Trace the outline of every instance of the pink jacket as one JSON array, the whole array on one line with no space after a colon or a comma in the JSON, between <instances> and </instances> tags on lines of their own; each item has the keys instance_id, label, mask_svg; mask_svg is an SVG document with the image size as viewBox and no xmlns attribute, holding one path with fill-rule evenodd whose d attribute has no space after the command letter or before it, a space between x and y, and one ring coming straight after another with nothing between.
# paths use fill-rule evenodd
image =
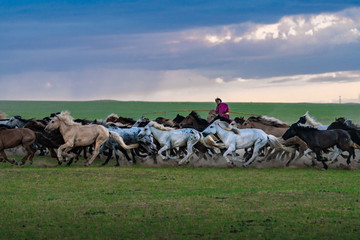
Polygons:
<instances>
[{"instance_id":1,"label":"pink jacket","mask_svg":"<svg viewBox=\"0 0 360 240\"><path fill-rule=\"evenodd\" d=\"M219 115L227 118L230 119L229 112L229 108L227 104L223 102L222 102L218 104L216 108L216 113L219 114Z\"/></svg>"}]
</instances>

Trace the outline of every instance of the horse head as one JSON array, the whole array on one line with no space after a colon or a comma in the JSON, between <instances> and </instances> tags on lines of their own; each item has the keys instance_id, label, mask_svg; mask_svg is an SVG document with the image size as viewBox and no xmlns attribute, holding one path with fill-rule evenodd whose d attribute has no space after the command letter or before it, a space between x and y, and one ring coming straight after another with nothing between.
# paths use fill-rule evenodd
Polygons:
<instances>
[{"instance_id":1,"label":"horse head","mask_svg":"<svg viewBox=\"0 0 360 240\"><path fill-rule=\"evenodd\" d=\"M215 118L217 115L216 111L214 110L210 110L208 114L207 120L208 122L212 122Z\"/></svg>"},{"instance_id":2,"label":"horse head","mask_svg":"<svg viewBox=\"0 0 360 240\"><path fill-rule=\"evenodd\" d=\"M189 114L189 115L184 118L179 124L180 127L189 126L196 126L198 125L195 119L192 115Z\"/></svg>"},{"instance_id":3,"label":"horse head","mask_svg":"<svg viewBox=\"0 0 360 240\"><path fill-rule=\"evenodd\" d=\"M151 136L152 134L151 130L149 125L144 126L146 127L141 128L141 129L137 136L139 136L137 137L141 140L147 136Z\"/></svg>"},{"instance_id":4,"label":"horse head","mask_svg":"<svg viewBox=\"0 0 360 240\"><path fill-rule=\"evenodd\" d=\"M282 138L285 140L286 140L295 136L296 136L297 133L296 129L298 126L298 122L293 124L292 124L287 131L283 134Z\"/></svg>"},{"instance_id":5,"label":"horse head","mask_svg":"<svg viewBox=\"0 0 360 240\"><path fill-rule=\"evenodd\" d=\"M205 129L202 132L202 133L204 136L205 137L211 134L216 134L217 130L217 127L220 121L221 120L216 120Z\"/></svg>"},{"instance_id":6,"label":"horse head","mask_svg":"<svg viewBox=\"0 0 360 240\"><path fill-rule=\"evenodd\" d=\"M57 116L55 117L48 123L44 129L46 132L50 132L59 128L60 126L60 120Z\"/></svg>"}]
</instances>

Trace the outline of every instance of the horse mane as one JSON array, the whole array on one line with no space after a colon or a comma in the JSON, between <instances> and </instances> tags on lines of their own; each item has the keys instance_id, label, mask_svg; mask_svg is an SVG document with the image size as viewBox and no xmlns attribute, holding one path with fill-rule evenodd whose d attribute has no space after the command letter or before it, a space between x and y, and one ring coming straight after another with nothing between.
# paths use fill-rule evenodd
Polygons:
<instances>
[{"instance_id":1,"label":"horse mane","mask_svg":"<svg viewBox=\"0 0 360 240\"><path fill-rule=\"evenodd\" d=\"M155 120L156 122L165 126L172 127L176 124L173 121L173 120L162 117L157 117Z\"/></svg>"},{"instance_id":2,"label":"horse mane","mask_svg":"<svg viewBox=\"0 0 360 240\"><path fill-rule=\"evenodd\" d=\"M210 122L210 124L217 120L223 121L229 123L229 124L233 121L225 117L218 115Z\"/></svg>"},{"instance_id":3,"label":"horse mane","mask_svg":"<svg viewBox=\"0 0 360 240\"><path fill-rule=\"evenodd\" d=\"M115 122L119 122L125 124L132 124L132 125L136 122L135 120L131 118L123 117L119 116L121 117L118 117L115 121Z\"/></svg>"},{"instance_id":4,"label":"horse mane","mask_svg":"<svg viewBox=\"0 0 360 240\"><path fill-rule=\"evenodd\" d=\"M42 132L46 126L45 124L44 126L44 124L33 119L30 119L24 126L24 128L29 128L36 131L40 131Z\"/></svg>"},{"instance_id":5,"label":"horse mane","mask_svg":"<svg viewBox=\"0 0 360 240\"><path fill-rule=\"evenodd\" d=\"M252 116L248 118L249 121L258 122L259 122L266 125L276 127L289 127L289 125L282 121L274 117L264 116L266 115L263 115L259 116Z\"/></svg>"},{"instance_id":6,"label":"horse mane","mask_svg":"<svg viewBox=\"0 0 360 240\"><path fill-rule=\"evenodd\" d=\"M236 134L240 134L240 130L231 126L229 123L222 121L215 120L219 122L216 123L223 129L229 131L231 131Z\"/></svg>"},{"instance_id":7,"label":"horse mane","mask_svg":"<svg viewBox=\"0 0 360 240\"><path fill-rule=\"evenodd\" d=\"M103 127L108 127L109 123L108 122L107 123L105 119L95 119L95 120L91 122L91 124L95 124L105 126Z\"/></svg>"},{"instance_id":8,"label":"horse mane","mask_svg":"<svg viewBox=\"0 0 360 240\"><path fill-rule=\"evenodd\" d=\"M314 127L322 125L321 123L317 122L314 118L309 115L308 110L304 115L304 116L306 120L306 122L307 122L312 126Z\"/></svg>"},{"instance_id":9,"label":"horse mane","mask_svg":"<svg viewBox=\"0 0 360 240\"><path fill-rule=\"evenodd\" d=\"M209 124L208 121L200 117L198 113L194 111L192 111L189 115L193 117L194 117L195 120L199 123L203 125L207 125Z\"/></svg>"},{"instance_id":10,"label":"horse mane","mask_svg":"<svg viewBox=\"0 0 360 240\"><path fill-rule=\"evenodd\" d=\"M246 121L245 120L244 117L235 117L234 121L237 123L242 124Z\"/></svg>"},{"instance_id":11,"label":"horse mane","mask_svg":"<svg viewBox=\"0 0 360 240\"><path fill-rule=\"evenodd\" d=\"M300 125L295 123L295 125L294 123L291 127L307 131L322 131L312 126L306 126Z\"/></svg>"},{"instance_id":12,"label":"horse mane","mask_svg":"<svg viewBox=\"0 0 360 240\"><path fill-rule=\"evenodd\" d=\"M105 121L109 122L113 122L120 117L116 114L114 113L112 113L110 114L106 117Z\"/></svg>"},{"instance_id":13,"label":"horse mane","mask_svg":"<svg viewBox=\"0 0 360 240\"><path fill-rule=\"evenodd\" d=\"M181 115L177 114L177 115L173 120L174 123L180 123L185 117Z\"/></svg>"},{"instance_id":14,"label":"horse mane","mask_svg":"<svg viewBox=\"0 0 360 240\"><path fill-rule=\"evenodd\" d=\"M216 115L216 110L210 110L208 114Z\"/></svg>"},{"instance_id":15,"label":"horse mane","mask_svg":"<svg viewBox=\"0 0 360 240\"><path fill-rule=\"evenodd\" d=\"M360 130L360 125L358 124L353 123L352 120L345 120L344 123L345 124L348 126L358 130Z\"/></svg>"},{"instance_id":16,"label":"horse mane","mask_svg":"<svg viewBox=\"0 0 360 240\"><path fill-rule=\"evenodd\" d=\"M175 129L168 127L166 127L161 124L158 123L154 121L151 121L147 124L150 126L152 126L159 130L166 131L172 131Z\"/></svg>"},{"instance_id":17,"label":"horse mane","mask_svg":"<svg viewBox=\"0 0 360 240\"><path fill-rule=\"evenodd\" d=\"M67 125L80 125L80 123L78 123L74 122L74 118L72 117L68 111L63 111L59 114L55 116L59 119L59 120L63 122Z\"/></svg>"}]
</instances>

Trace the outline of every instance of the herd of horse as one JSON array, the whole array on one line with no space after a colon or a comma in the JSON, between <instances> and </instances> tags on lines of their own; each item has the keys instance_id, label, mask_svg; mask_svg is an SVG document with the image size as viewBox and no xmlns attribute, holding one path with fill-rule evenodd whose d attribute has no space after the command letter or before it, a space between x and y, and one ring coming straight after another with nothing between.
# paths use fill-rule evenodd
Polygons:
<instances>
[{"instance_id":1,"label":"herd of horse","mask_svg":"<svg viewBox=\"0 0 360 240\"><path fill-rule=\"evenodd\" d=\"M51 156L56 159L59 166L65 159L68 166L79 159L80 153L84 154L85 166L90 166L97 156L102 155L106 156L105 165L115 156L117 166L119 166L120 151L127 160L136 163L137 159L145 160L152 159L156 165L158 155L163 161L174 159L179 166L190 162L194 154L200 159L208 159L223 156L228 166L234 166L236 162L243 163L242 167L247 167L257 159L261 162L277 159L285 160L287 166L304 156L310 159L314 167L319 161L324 169L328 169L328 165L334 163L341 157L346 159L346 163L350 166L351 160L355 160L355 149L360 149L360 130L359 126L344 118L339 118L329 125L322 125L313 118L307 112L291 125L285 123L273 117L261 116L252 116L247 119L240 117L230 120L220 116L212 109L208 115L207 119L201 118L197 112L193 111L185 117L178 114L173 120L160 117L153 120L143 117L137 120L111 114L105 119L88 120L84 119L75 119L66 111L52 114L40 120L32 119L25 119L18 115L0 121L0 161L7 162L17 165L23 165L28 160L32 163L36 151L43 155L48 151ZM6 156L5 149L13 148L22 145L27 153L19 162ZM244 154L240 155L238 149L243 149Z\"/></svg>"}]
</instances>

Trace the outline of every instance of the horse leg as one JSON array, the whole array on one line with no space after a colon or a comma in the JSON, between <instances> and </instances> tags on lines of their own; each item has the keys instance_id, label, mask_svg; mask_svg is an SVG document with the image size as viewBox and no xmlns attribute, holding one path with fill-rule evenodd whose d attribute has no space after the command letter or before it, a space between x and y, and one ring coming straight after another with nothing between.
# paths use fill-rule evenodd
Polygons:
<instances>
[{"instance_id":1,"label":"horse leg","mask_svg":"<svg viewBox=\"0 0 360 240\"><path fill-rule=\"evenodd\" d=\"M31 165L33 162L33 158L35 154L36 150L31 143L30 145L28 145L24 146L27 152L27 153L23 158L21 161L22 163L24 158L24 164L26 160L29 159Z\"/></svg>"},{"instance_id":2,"label":"horse leg","mask_svg":"<svg viewBox=\"0 0 360 240\"><path fill-rule=\"evenodd\" d=\"M169 158L167 151L166 153L166 157L163 156L162 153L163 152L167 150L168 148L167 144L166 146L165 144L158 152L158 153L163 160L167 159L168 158Z\"/></svg>"},{"instance_id":3,"label":"horse leg","mask_svg":"<svg viewBox=\"0 0 360 240\"><path fill-rule=\"evenodd\" d=\"M348 151L349 153L349 155L347 159L347 164L350 165L351 161L351 159L352 155L355 159L355 151L353 147L350 147Z\"/></svg>"},{"instance_id":4,"label":"horse leg","mask_svg":"<svg viewBox=\"0 0 360 240\"><path fill-rule=\"evenodd\" d=\"M52 158L56 158L58 162L58 165L61 165L62 164L57 157L56 153L53 148L48 148L50 153L50 155Z\"/></svg>"},{"instance_id":5,"label":"horse leg","mask_svg":"<svg viewBox=\"0 0 360 240\"><path fill-rule=\"evenodd\" d=\"M340 149L336 146L334 146L334 153L333 151L332 155L330 159L330 163L329 164L335 163L337 160L337 158L341 153Z\"/></svg>"},{"instance_id":6,"label":"horse leg","mask_svg":"<svg viewBox=\"0 0 360 240\"><path fill-rule=\"evenodd\" d=\"M113 149L108 148L110 149L108 149L107 158L103 164L102 162L102 166L103 166L107 165L113 153Z\"/></svg>"},{"instance_id":7,"label":"horse leg","mask_svg":"<svg viewBox=\"0 0 360 240\"><path fill-rule=\"evenodd\" d=\"M200 140L200 136L198 135L191 135L187 143L187 154L178 164L178 165L182 165L182 163L187 162L189 162L190 157L192 156L194 152L193 151L193 146Z\"/></svg>"},{"instance_id":8,"label":"horse leg","mask_svg":"<svg viewBox=\"0 0 360 240\"><path fill-rule=\"evenodd\" d=\"M96 140L94 151L90 158L85 164L85 166L90 166L91 164L100 152L100 147L105 143L108 138L108 135L107 137L103 136L99 136Z\"/></svg>"},{"instance_id":9,"label":"horse leg","mask_svg":"<svg viewBox=\"0 0 360 240\"><path fill-rule=\"evenodd\" d=\"M328 165L325 163L326 159L324 159L321 155L320 150L314 150L314 153L315 151L317 161L318 161L322 162L323 166L323 169L326 170L328 169Z\"/></svg>"},{"instance_id":10,"label":"horse leg","mask_svg":"<svg viewBox=\"0 0 360 240\"><path fill-rule=\"evenodd\" d=\"M74 144L72 143L74 142L69 141L64 144L60 146L59 146L58 150L57 155L59 161L62 162L63 159L62 154L63 150L67 148L70 148L70 150L72 149Z\"/></svg>"},{"instance_id":11,"label":"horse leg","mask_svg":"<svg viewBox=\"0 0 360 240\"><path fill-rule=\"evenodd\" d=\"M133 164L136 164L136 159L134 149L131 149L130 151L132 156L132 160Z\"/></svg>"},{"instance_id":12,"label":"horse leg","mask_svg":"<svg viewBox=\"0 0 360 240\"><path fill-rule=\"evenodd\" d=\"M259 150L264 146L266 145L267 141L267 139L260 139L255 142L252 156L247 162L243 164L243 167L246 167L250 165L255 159L258 155Z\"/></svg>"},{"instance_id":13,"label":"horse leg","mask_svg":"<svg viewBox=\"0 0 360 240\"><path fill-rule=\"evenodd\" d=\"M115 167L116 166L120 166L119 158L120 158L119 154L117 153L116 149L114 149L114 153L116 161Z\"/></svg>"},{"instance_id":14,"label":"horse leg","mask_svg":"<svg viewBox=\"0 0 360 240\"><path fill-rule=\"evenodd\" d=\"M3 148L0 152L0 154L4 157L2 158L12 164L18 165L18 163L13 159L8 159L8 158Z\"/></svg>"},{"instance_id":15,"label":"horse leg","mask_svg":"<svg viewBox=\"0 0 360 240\"><path fill-rule=\"evenodd\" d=\"M233 145L229 146L229 148L224 152L223 157L225 158L226 162L232 165L233 165L233 161L232 163L227 156L229 153L236 151L236 149L235 144L231 144Z\"/></svg>"}]
</instances>

